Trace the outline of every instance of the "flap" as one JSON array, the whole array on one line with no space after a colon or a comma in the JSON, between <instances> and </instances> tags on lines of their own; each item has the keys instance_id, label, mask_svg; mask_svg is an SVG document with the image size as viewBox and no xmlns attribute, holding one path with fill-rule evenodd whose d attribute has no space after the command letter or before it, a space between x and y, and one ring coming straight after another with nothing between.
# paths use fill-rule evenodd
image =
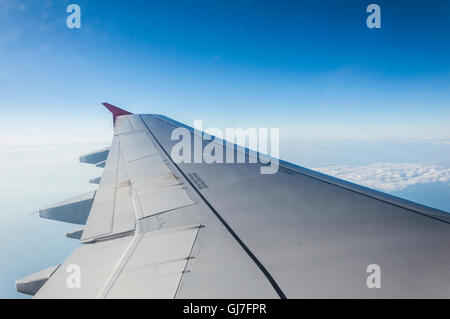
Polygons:
<instances>
[{"instance_id":1,"label":"flap","mask_svg":"<svg viewBox=\"0 0 450 319\"><path fill-rule=\"evenodd\" d=\"M59 266L60 265L56 265L25 277L16 281L16 290L21 293L34 296L37 292L45 283L49 279Z\"/></svg>"},{"instance_id":2,"label":"flap","mask_svg":"<svg viewBox=\"0 0 450 319\"><path fill-rule=\"evenodd\" d=\"M79 157L80 162L84 163L93 164L97 164L97 163L105 161L107 159L109 151L109 147L106 147L99 150L83 155Z\"/></svg>"},{"instance_id":3,"label":"flap","mask_svg":"<svg viewBox=\"0 0 450 319\"><path fill-rule=\"evenodd\" d=\"M39 216L42 218L52 219L69 223L80 224L84 225L89 215L91 208L93 202L95 197L96 191L91 191L66 200L39 210Z\"/></svg>"},{"instance_id":4,"label":"flap","mask_svg":"<svg viewBox=\"0 0 450 319\"><path fill-rule=\"evenodd\" d=\"M67 238L77 239L80 240L83 232L84 231L84 227L82 228L70 231L65 234Z\"/></svg>"}]
</instances>

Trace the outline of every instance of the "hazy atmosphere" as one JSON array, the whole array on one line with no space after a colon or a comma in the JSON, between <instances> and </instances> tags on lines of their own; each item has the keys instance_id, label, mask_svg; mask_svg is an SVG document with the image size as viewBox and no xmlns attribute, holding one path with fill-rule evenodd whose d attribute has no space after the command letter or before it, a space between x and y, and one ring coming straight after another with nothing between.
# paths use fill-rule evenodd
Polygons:
<instances>
[{"instance_id":1,"label":"hazy atmosphere","mask_svg":"<svg viewBox=\"0 0 450 319\"><path fill-rule=\"evenodd\" d=\"M370 1L140 1L130 2L108 1L77 1L82 10L80 30L66 27L66 8L72 1L36 1L0 0L0 174L0 229L2 257L0 268L0 298L27 297L15 292L14 283L18 278L62 262L79 242L65 238L64 233L78 226L41 219L34 213L38 208L96 188L87 180L102 174L102 169L79 163L78 157L87 152L110 145L113 130L111 116L100 104L106 101L135 113L156 113L165 115L191 126L196 119L202 119L205 127L274 127L280 129L280 158L331 175L450 212L450 1L377 1L382 9L382 28L376 30L365 27L366 8Z\"/></svg>"}]
</instances>

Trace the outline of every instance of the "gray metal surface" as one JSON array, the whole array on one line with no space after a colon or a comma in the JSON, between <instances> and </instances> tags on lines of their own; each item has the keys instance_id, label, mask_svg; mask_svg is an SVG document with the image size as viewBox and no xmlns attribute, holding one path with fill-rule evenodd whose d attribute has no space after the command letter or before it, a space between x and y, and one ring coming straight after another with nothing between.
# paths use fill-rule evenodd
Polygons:
<instances>
[{"instance_id":1,"label":"gray metal surface","mask_svg":"<svg viewBox=\"0 0 450 319\"><path fill-rule=\"evenodd\" d=\"M39 299L56 298L80 298L87 299L98 298L109 281L116 268L119 261L126 251L132 240L130 236L101 242L93 244L87 244L77 248L74 251L61 265L38 292L34 297ZM69 276L75 272L77 268L79 271L79 287L68 285Z\"/></svg>"},{"instance_id":2,"label":"gray metal surface","mask_svg":"<svg viewBox=\"0 0 450 319\"><path fill-rule=\"evenodd\" d=\"M89 180L89 183L96 184L100 184L101 179L101 175L100 177L93 178Z\"/></svg>"},{"instance_id":3,"label":"gray metal surface","mask_svg":"<svg viewBox=\"0 0 450 319\"><path fill-rule=\"evenodd\" d=\"M273 175L260 175L260 164L192 164L182 163L177 165L186 176L198 176L208 187L197 190L226 222L267 270L287 297L357 297L366 298L389 297L450 297L450 255L447 248L450 243L450 230L445 213L420 205L420 211L402 208L389 196L383 197L380 192L374 192L379 198L336 185L331 177L327 180L315 178L285 167ZM155 137L168 153L176 141L171 141L170 134L177 124L154 116L144 114L143 118ZM381 289L369 289L366 284L367 268L371 264L380 264L383 283ZM437 214L442 220L436 219Z\"/></svg>"},{"instance_id":4,"label":"gray metal surface","mask_svg":"<svg viewBox=\"0 0 450 319\"><path fill-rule=\"evenodd\" d=\"M96 192L92 190L92 192L85 193L66 200L41 209L39 209L39 217L44 218L51 219L69 223L79 224L84 225L89 215L95 196Z\"/></svg>"},{"instance_id":5,"label":"gray metal surface","mask_svg":"<svg viewBox=\"0 0 450 319\"><path fill-rule=\"evenodd\" d=\"M158 231L148 232L139 235L139 242L118 276L111 289L104 293L106 298L174 298L181 278L198 232L201 226L199 225L185 227Z\"/></svg>"},{"instance_id":6,"label":"gray metal surface","mask_svg":"<svg viewBox=\"0 0 450 319\"><path fill-rule=\"evenodd\" d=\"M81 229L77 229L67 232L65 234L67 238L77 239L80 240L83 232L84 228L79 228Z\"/></svg>"},{"instance_id":7,"label":"gray metal surface","mask_svg":"<svg viewBox=\"0 0 450 319\"><path fill-rule=\"evenodd\" d=\"M174 163L169 155L175 142L171 140L171 131L178 126L188 128L193 139L206 144L192 129L170 119L154 115L129 115L117 117L114 137L90 214L82 233L73 232L73 237L80 235L83 246L73 252L37 293L38 298L311 298L321 297L340 298L380 298L450 297L450 256L447 251L450 243L450 230L446 213L343 181L281 161L279 171L272 175L260 175L260 164L200 164ZM67 267L73 264L81 265L82 273L82 287L74 290L67 287ZM366 284L367 268L371 263L381 266L381 288L369 289ZM255 154L239 147L235 152L242 152L247 159Z\"/></svg>"},{"instance_id":8,"label":"gray metal surface","mask_svg":"<svg viewBox=\"0 0 450 319\"><path fill-rule=\"evenodd\" d=\"M94 166L101 168L105 167L106 163L106 161L102 161L98 163Z\"/></svg>"},{"instance_id":9,"label":"gray metal surface","mask_svg":"<svg viewBox=\"0 0 450 319\"><path fill-rule=\"evenodd\" d=\"M83 155L79 157L80 162L85 163L92 164L96 164L102 162L106 160L109 152L109 147L106 147L99 150Z\"/></svg>"},{"instance_id":10,"label":"gray metal surface","mask_svg":"<svg viewBox=\"0 0 450 319\"><path fill-rule=\"evenodd\" d=\"M34 296L53 274L60 265L53 266L33 274L27 276L23 278L16 281L16 290L21 293Z\"/></svg>"}]
</instances>

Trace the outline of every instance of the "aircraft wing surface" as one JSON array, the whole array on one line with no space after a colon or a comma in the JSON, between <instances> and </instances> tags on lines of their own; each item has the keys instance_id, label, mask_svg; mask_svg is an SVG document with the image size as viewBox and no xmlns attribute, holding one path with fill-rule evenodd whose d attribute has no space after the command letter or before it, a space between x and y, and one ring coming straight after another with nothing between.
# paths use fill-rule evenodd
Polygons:
<instances>
[{"instance_id":1,"label":"aircraft wing surface","mask_svg":"<svg viewBox=\"0 0 450 319\"><path fill-rule=\"evenodd\" d=\"M261 166L268 165L250 161L255 153L218 139L205 140L200 132L161 115L135 115L105 103L114 115L114 135L111 146L79 158L82 162L104 166L103 176L93 180L100 185L96 191L40 210L40 216L78 224L82 227L66 235L83 243L60 265L19 280L16 289L40 298L383 298L450 297L450 214L328 176L282 161L275 174L261 174ZM173 131L181 128L191 142L193 154L195 145L214 145L225 154L231 147L234 160L241 155L247 160L243 163L210 163L190 161L178 162L171 157L172 151L179 140L173 140ZM380 288L369 288L367 280L373 267L379 267Z\"/></svg>"}]
</instances>

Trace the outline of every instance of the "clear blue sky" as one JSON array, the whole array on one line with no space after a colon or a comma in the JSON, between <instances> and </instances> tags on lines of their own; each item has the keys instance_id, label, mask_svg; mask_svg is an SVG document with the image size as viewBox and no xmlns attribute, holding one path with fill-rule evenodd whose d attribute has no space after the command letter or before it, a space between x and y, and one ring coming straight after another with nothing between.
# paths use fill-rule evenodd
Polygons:
<instances>
[{"instance_id":1,"label":"clear blue sky","mask_svg":"<svg viewBox=\"0 0 450 319\"><path fill-rule=\"evenodd\" d=\"M104 1L0 1L0 103L3 131L2 140L15 137L21 143L57 132L60 139L80 134L82 140L97 137L109 126L107 111L101 109L100 102L108 101L136 113L161 113L192 125L193 119L204 119L206 126L247 126L280 127L281 137L356 138L450 138L450 1L312 1ZM66 24L66 6L71 3L79 4L82 11L82 29L67 29ZM381 29L367 29L365 22L367 17L366 8L372 2L381 6ZM32 134L22 132L23 128L31 129Z\"/></svg>"},{"instance_id":2,"label":"clear blue sky","mask_svg":"<svg viewBox=\"0 0 450 319\"><path fill-rule=\"evenodd\" d=\"M102 173L94 168L80 165L76 159L80 154L111 143L111 116L99 103L106 101L139 113L160 113L191 125L195 119L204 120L205 126L232 127L280 127L280 150L286 160L310 167L333 165L367 165L379 162L401 163L406 162L440 164L447 170L450 157L450 1L372 0L219 1L215 0L193 1L93 1L0 0L0 174L0 250L4 257L0 266L0 297L23 297L15 292L14 280L61 262L79 242L64 238L64 232L76 227L30 216L29 212L93 188L86 181ZM448 182L417 184L396 193L409 199L448 210L450 189ZM371 30L366 27L366 6L375 2L381 6L381 29ZM69 3L80 4L82 11L82 29L68 29L66 8ZM325 143L298 143L302 137L325 139L360 139L389 138L379 144L368 141ZM439 138L446 141L393 143L396 138L426 139ZM41 144L72 144L57 147Z\"/></svg>"}]
</instances>

